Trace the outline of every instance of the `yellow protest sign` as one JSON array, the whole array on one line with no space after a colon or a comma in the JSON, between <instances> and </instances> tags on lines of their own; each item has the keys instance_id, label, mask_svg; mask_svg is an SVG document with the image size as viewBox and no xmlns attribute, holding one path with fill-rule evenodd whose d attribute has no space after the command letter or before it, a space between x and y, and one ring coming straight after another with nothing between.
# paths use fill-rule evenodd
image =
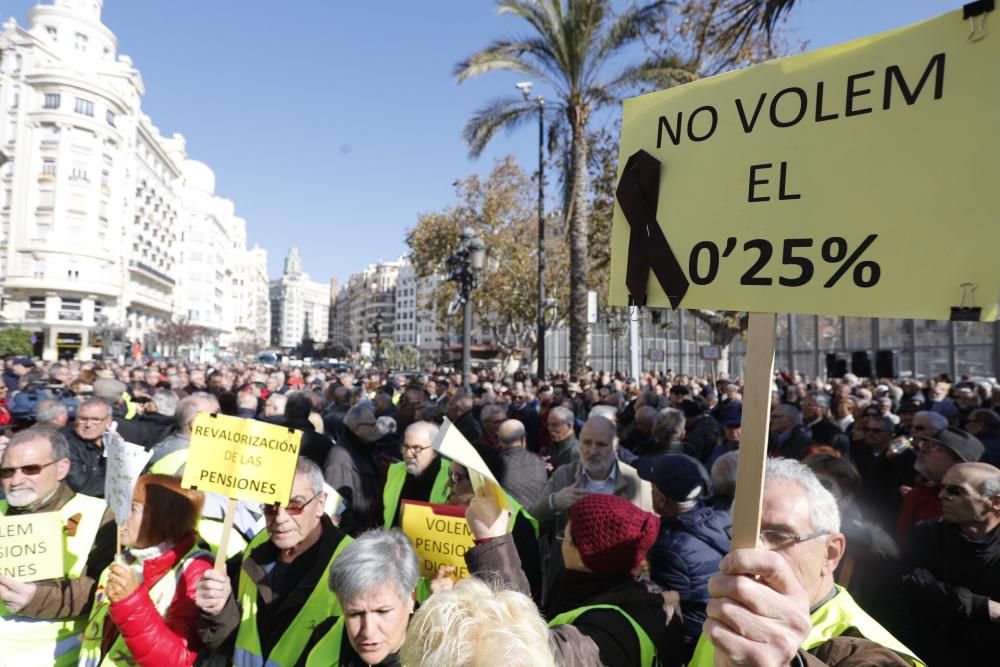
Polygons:
<instances>
[{"instance_id":1,"label":"yellow protest sign","mask_svg":"<svg viewBox=\"0 0 1000 667\"><path fill-rule=\"evenodd\" d=\"M301 432L255 420L199 412L193 424L188 459L182 481L184 487L219 493L228 497L269 504L287 504L290 494L300 447Z\"/></svg>"},{"instance_id":2,"label":"yellow protest sign","mask_svg":"<svg viewBox=\"0 0 1000 667\"><path fill-rule=\"evenodd\" d=\"M455 570L455 578L467 578L469 574L464 558L465 552L474 547L474 539L465 519L465 507L433 504L416 501L402 500L401 530L412 542L419 558L421 576L431 579L435 577L441 566L452 566Z\"/></svg>"},{"instance_id":3,"label":"yellow protest sign","mask_svg":"<svg viewBox=\"0 0 1000 667\"><path fill-rule=\"evenodd\" d=\"M445 417L443 425L432 444L432 448L442 456L458 463L468 469L472 486L476 490L485 486L493 495L499 508L510 510L511 506L507 495L502 488L479 454L454 424Z\"/></svg>"},{"instance_id":4,"label":"yellow protest sign","mask_svg":"<svg viewBox=\"0 0 1000 667\"><path fill-rule=\"evenodd\" d=\"M631 297L652 306L935 319L949 319L960 305L963 319L995 320L1000 289L1000 264L994 256L1000 241L1000 190L996 183L1000 157L1000 134L995 127L1000 95L1000 35L970 42L968 23L959 9L937 18L853 42L777 60L624 101L617 198L612 238L611 304L625 305Z\"/></svg>"},{"instance_id":5,"label":"yellow protest sign","mask_svg":"<svg viewBox=\"0 0 1000 667\"><path fill-rule=\"evenodd\" d=\"M64 529L62 519L58 512L44 512L14 516L0 516L0 575L7 576L22 582L30 582L63 577L63 539Z\"/></svg>"}]
</instances>

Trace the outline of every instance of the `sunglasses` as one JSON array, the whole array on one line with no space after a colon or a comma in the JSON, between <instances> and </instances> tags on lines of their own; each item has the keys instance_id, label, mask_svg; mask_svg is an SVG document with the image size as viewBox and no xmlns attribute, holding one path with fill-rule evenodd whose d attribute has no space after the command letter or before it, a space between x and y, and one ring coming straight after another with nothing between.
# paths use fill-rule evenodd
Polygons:
<instances>
[{"instance_id":1,"label":"sunglasses","mask_svg":"<svg viewBox=\"0 0 1000 667\"><path fill-rule=\"evenodd\" d=\"M25 466L13 467L6 467L0 468L0 478L5 479L9 479L13 477L19 469L26 476L32 477L40 474L43 469L56 463L58 461L52 461L45 464L30 464Z\"/></svg>"},{"instance_id":2,"label":"sunglasses","mask_svg":"<svg viewBox=\"0 0 1000 667\"><path fill-rule=\"evenodd\" d=\"M296 516L301 515L307 506L318 497L318 494L301 504L290 504L282 508L288 516ZM273 505L268 505L263 507L264 514L275 515L278 508Z\"/></svg>"}]
</instances>

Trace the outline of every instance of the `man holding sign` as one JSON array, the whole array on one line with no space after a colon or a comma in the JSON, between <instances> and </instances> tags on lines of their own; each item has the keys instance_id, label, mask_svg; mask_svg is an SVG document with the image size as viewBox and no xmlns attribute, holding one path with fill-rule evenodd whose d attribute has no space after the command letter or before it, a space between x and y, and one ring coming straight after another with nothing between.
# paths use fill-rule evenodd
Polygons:
<instances>
[{"instance_id":1,"label":"man holding sign","mask_svg":"<svg viewBox=\"0 0 1000 667\"><path fill-rule=\"evenodd\" d=\"M100 574L112 561L116 543L114 517L102 500L74 492L65 482L70 467L68 445L65 437L56 430L37 427L20 432L12 438L0 459L0 481L5 497L0 503L0 514L10 516L57 513L64 527L63 543L57 546L63 565L63 578L52 581L30 583L7 576L0 576L0 643L4 648L4 656L24 665L76 665L80 643L80 637Z\"/></svg>"},{"instance_id":2,"label":"man holding sign","mask_svg":"<svg viewBox=\"0 0 1000 667\"><path fill-rule=\"evenodd\" d=\"M208 571L198 585L196 602L202 611L201 638L208 649L232 654L235 665L269 665L291 667L297 663L315 627L330 616L341 616L339 605L328 584L328 571L340 552L352 539L334 525L324 511L325 498L323 474L311 459L299 458L289 500L281 506L268 505L265 511L267 530L249 546L247 552L230 560L226 573Z\"/></svg>"}]
</instances>

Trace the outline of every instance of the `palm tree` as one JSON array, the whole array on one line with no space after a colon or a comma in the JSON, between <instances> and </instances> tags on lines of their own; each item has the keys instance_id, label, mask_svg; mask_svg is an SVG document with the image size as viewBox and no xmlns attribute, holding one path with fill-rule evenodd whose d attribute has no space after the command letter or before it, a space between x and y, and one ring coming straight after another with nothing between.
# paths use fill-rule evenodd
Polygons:
<instances>
[{"instance_id":1,"label":"palm tree","mask_svg":"<svg viewBox=\"0 0 1000 667\"><path fill-rule=\"evenodd\" d=\"M547 85L555 94L556 100L546 100L545 113L569 134L569 154L563 177L567 189L566 208L570 246L570 335L571 371L577 376L584 371L586 362L589 195L588 155L590 149L587 125L594 111L619 99L616 94L641 81L657 80L662 86L678 68L665 61L649 61L629 67L605 79L611 60L651 28L662 2L650 2L617 15L612 14L609 0L497 0L499 14L510 14L525 20L532 33L521 38L497 40L455 67L458 82L496 70L506 70L525 74ZM463 135L472 156L477 158L500 128L509 130L533 118L539 107L517 94L492 100L475 112L464 128Z\"/></svg>"}]
</instances>

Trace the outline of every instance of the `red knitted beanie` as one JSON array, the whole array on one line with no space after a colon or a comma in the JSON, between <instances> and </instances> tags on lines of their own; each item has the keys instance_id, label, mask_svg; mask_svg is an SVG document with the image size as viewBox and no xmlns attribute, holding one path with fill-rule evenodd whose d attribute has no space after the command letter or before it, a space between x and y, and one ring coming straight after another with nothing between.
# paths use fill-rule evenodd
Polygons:
<instances>
[{"instance_id":1,"label":"red knitted beanie","mask_svg":"<svg viewBox=\"0 0 1000 667\"><path fill-rule=\"evenodd\" d=\"M594 493L576 502L570 510L571 540L579 551L584 564L592 571L599 574L624 574L634 572L641 564L648 550L657 538L660 521L658 516L642 510L626 499L617 496Z\"/></svg>"}]
</instances>

